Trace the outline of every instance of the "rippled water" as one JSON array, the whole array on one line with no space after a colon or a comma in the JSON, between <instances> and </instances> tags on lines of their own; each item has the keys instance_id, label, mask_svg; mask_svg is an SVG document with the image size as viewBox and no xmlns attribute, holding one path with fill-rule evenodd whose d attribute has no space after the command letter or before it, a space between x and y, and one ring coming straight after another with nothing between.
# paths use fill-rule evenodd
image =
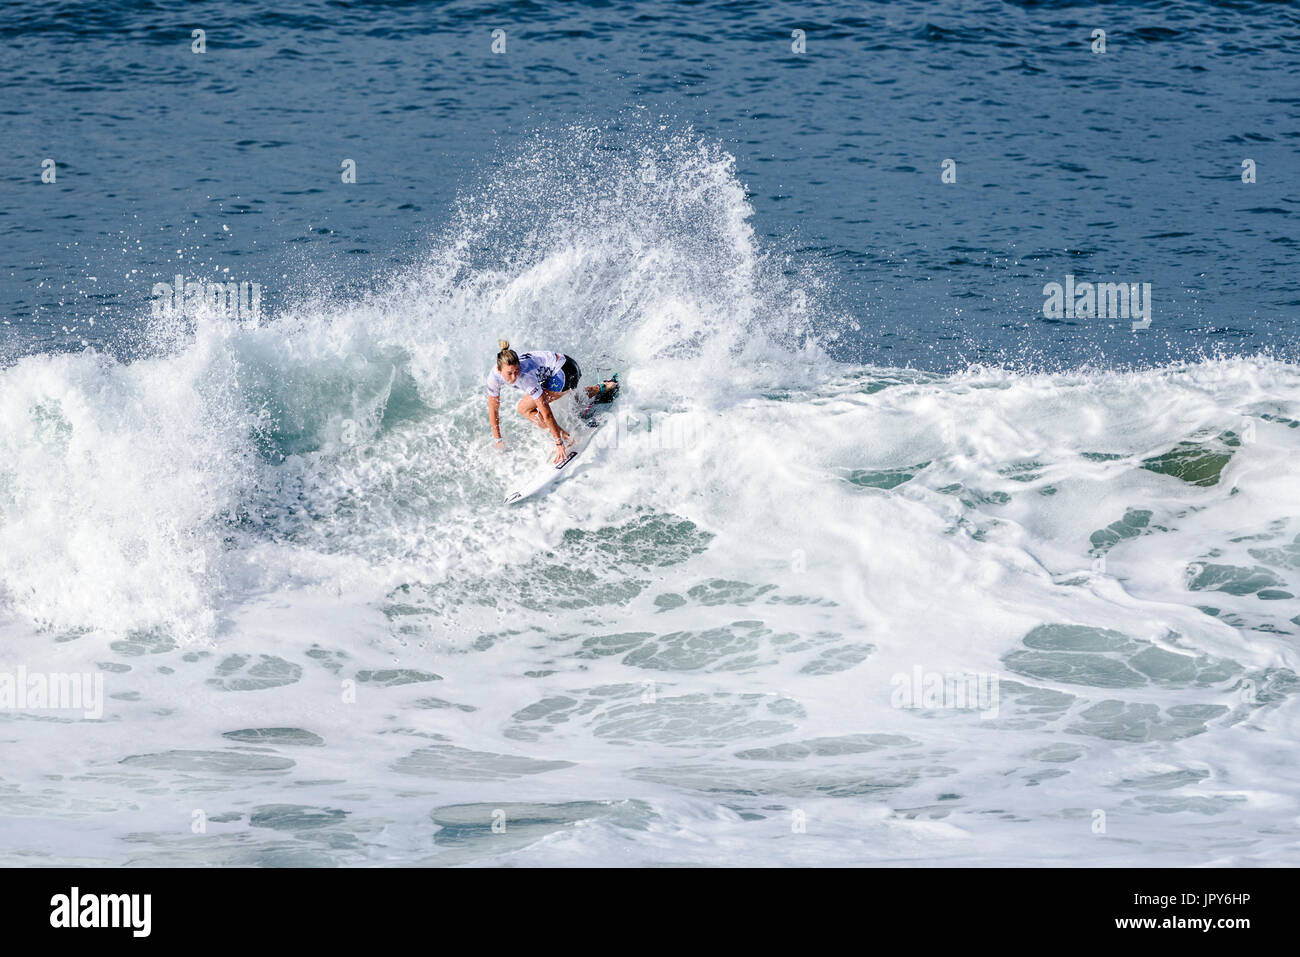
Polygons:
<instances>
[{"instance_id":1,"label":"rippled water","mask_svg":"<svg viewBox=\"0 0 1300 957\"><path fill-rule=\"evenodd\" d=\"M1296 12L1279 4L1023 5L821 4L794 21L770 5L192 5L181 15L148 5L6 7L0 30L11 64L0 122L13 149L0 185L0 742L0 864L1295 864L1299 825L1295 747L1300 621L1300 378L1295 359ZM588 375L621 372L617 430L550 494L505 511L501 495L546 455L545 440L506 415L507 455L489 449L481 386L497 337L576 354ZM1152 283L1151 324L1043 316L1044 285L1067 279ZM260 283L262 317L151 316L151 289L176 274ZM59 708L4 698L17 673L103 682L94 707ZM342 159L357 160L357 183L339 182ZM207 53L190 52L193 27L206 29ZM57 182L39 182L44 157L56 158Z\"/></svg>"},{"instance_id":2,"label":"rippled water","mask_svg":"<svg viewBox=\"0 0 1300 957\"><path fill-rule=\"evenodd\" d=\"M953 369L966 361L1030 357L1042 364L1157 360L1295 346L1296 240L1299 15L1289 4L1178 2L1052 5L953 0L943 3L829 3L796 12L757 2L676 4L195 4L176 14L154 3L9 5L0 28L8 56L0 125L13 149L0 185L0 301L9 352L129 338L156 282L230 275L262 284L272 307L323 291L347 293L411 262L497 156L526 148L536 129L623 129L633 133L608 145L653 164L658 143L643 128L690 126L735 154L759 234L783 255L819 260L835 317L820 326L841 359ZM1124 322L1044 320L1041 288L1070 274L1096 281L1151 282L1155 303L1152 328L1135 336ZM39 182L45 157L59 163L57 184ZM344 158L357 161L357 184L339 182ZM191 29L206 29L206 54L191 53ZM957 183L940 183L942 160L957 162ZM1257 163L1257 183L1241 183L1243 159ZM1106 53L1092 53L1093 30L1107 31ZM805 31L806 53L792 53L792 30ZM505 52L492 53L492 30L505 30Z\"/></svg>"}]
</instances>

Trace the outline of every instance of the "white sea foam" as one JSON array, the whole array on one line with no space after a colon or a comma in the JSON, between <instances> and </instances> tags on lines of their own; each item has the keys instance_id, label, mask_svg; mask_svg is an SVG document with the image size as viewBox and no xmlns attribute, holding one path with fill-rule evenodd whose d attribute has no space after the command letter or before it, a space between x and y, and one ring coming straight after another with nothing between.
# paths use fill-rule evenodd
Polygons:
<instances>
[{"instance_id":1,"label":"white sea foam","mask_svg":"<svg viewBox=\"0 0 1300 957\"><path fill-rule=\"evenodd\" d=\"M794 280L759 251L729 156L685 139L660 144L655 183L643 183L636 151L614 157L543 143L472 194L425 262L352 303L311 303L262 325L202 321L153 358L123 365L94 354L32 357L0 372L0 666L63 673L103 670L108 698L102 722L0 710L10 750L0 789L1 861L177 863L1297 863L1296 633L1300 628L1300 368L1272 358L1208 361L1148 371L1035 374L980 368L949 376L833 364L817 344L835 335L834 317L792 311ZM593 452L573 477L541 500L503 511L501 489L546 454L546 440L506 409L507 455L490 451L480 384L500 335L520 346L573 351L589 376L620 370L622 421L688 438L669 445L630 440ZM950 706L895 707L893 677L923 673L999 676L996 717Z\"/></svg>"}]
</instances>

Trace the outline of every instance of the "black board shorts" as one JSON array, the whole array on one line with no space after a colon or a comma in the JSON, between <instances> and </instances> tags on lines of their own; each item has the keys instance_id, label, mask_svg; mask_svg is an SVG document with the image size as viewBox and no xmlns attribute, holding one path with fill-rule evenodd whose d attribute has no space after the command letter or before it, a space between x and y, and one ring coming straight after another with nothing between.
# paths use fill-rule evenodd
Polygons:
<instances>
[{"instance_id":1,"label":"black board shorts","mask_svg":"<svg viewBox=\"0 0 1300 957\"><path fill-rule=\"evenodd\" d=\"M560 371L562 372L565 378L563 388L557 391L564 392L576 389L581 377L581 371L575 360L570 356L566 356L565 361Z\"/></svg>"}]
</instances>

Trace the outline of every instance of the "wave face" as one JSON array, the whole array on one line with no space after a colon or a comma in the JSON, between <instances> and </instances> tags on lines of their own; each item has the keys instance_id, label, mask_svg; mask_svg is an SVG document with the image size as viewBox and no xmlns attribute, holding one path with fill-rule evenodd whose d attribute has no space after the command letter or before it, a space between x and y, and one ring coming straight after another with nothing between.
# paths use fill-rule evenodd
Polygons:
<instances>
[{"instance_id":1,"label":"wave face","mask_svg":"<svg viewBox=\"0 0 1300 957\"><path fill-rule=\"evenodd\" d=\"M126 363L95 351L26 356L0 374L0 673L100 675L102 718L15 706L0 710L13 759L0 792L2 860L145 864L678 863L792 863L1293 864L1300 571L1300 368L1274 357L1210 360L1138 371L1030 372L975 366L953 375L833 362L827 353L848 322L822 306L817 279L762 247L730 155L689 133L611 150L606 139L573 131L535 141L463 194L454 219L417 263L354 297L307 302L270 322L237 324L201 315L191 327L154 329L150 356ZM625 385L615 434L550 495L508 511L499 504L506 485L544 459L547 442L506 407L507 455L490 450L481 385L497 341L574 353L589 377L618 370Z\"/></svg>"}]
</instances>

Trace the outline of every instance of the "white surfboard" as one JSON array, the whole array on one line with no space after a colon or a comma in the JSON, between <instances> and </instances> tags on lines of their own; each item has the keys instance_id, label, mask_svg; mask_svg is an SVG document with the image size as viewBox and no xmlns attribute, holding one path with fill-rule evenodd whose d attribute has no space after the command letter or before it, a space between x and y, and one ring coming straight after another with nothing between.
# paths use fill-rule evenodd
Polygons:
<instances>
[{"instance_id":1,"label":"white surfboard","mask_svg":"<svg viewBox=\"0 0 1300 957\"><path fill-rule=\"evenodd\" d=\"M572 473L574 462L591 444L599 433L615 421L609 411L609 403L589 405L580 415L578 423L571 432L572 441L567 458L559 464L549 463L504 499L504 504L515 504L530 498L547 489Z\"/></svg>"}]
</instances>

